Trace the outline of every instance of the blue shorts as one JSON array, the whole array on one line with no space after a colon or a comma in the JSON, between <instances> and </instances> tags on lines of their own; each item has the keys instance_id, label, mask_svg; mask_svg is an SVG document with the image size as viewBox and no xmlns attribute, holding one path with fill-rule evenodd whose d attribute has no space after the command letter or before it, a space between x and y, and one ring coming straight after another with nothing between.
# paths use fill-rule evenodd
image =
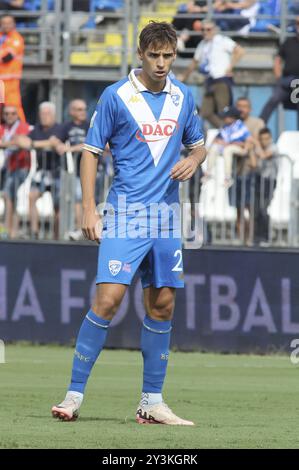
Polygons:
<instances>
[{"instance_id":1,"label":"blue shorts","mask_svg":"<svg viewBox=\"0 0 299 470\"><path fill-rule=\"evenodd\" d=\"M114 283L130 285L136 272L141 277L142 287L145 288L151 286L158 288L166 286L177 288L184 288L183 276L182 247L180 238L152 238L148 237L144 238L107 238L103 237L99 248L98 265L96 283Z\"/></svg>"}]
</instances>

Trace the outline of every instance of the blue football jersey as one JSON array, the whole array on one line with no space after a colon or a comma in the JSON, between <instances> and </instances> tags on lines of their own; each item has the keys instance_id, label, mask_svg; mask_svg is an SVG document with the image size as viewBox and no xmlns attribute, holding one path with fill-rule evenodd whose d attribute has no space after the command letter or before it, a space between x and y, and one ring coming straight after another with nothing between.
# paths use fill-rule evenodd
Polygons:
<instances>
[{"instance_id":1,"label":"blue football jersey","mask_svg":"<svg viewBox=\"0 0 299 470\"><path fill-rule=\"evenodd\" d=\"M189 150L204 143L200 123L193 98L189 88L177 80L168 76L163 90L157 93L149 91L137 78L141 70L135 69L124 79L106 88L100 98L92 118L84 146L85 149L100 155L108 142L113 157L114 173L114 179L106 201L117 211L118 196L126 196L126 204L142 204L147 208L152 203L162 203L171 204L179 201L179 182L171 179L170 174L171 168L180 160L180 151L182 142Z\"/></svg>"}]
</instances>

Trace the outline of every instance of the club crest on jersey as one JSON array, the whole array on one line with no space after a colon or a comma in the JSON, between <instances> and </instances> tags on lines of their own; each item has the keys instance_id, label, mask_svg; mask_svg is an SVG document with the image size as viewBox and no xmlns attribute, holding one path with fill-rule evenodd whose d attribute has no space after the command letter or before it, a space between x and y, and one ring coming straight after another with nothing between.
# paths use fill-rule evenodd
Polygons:
<instances>
[{"instance_id":1,"label":"club crest on jersey","mask_svg":"<svg viewBox=\"0 0 299 470\"><path fill-rule=\"evenodd\" d=\"M155 142L163 140L168 139L177 132L179 126L177 121L172 119L160 119L159 121L149 122L139 122L140 129L136 132L135 136L139 141L144 142Z\"/></svg>"},{"instance_id":2,"label":"club crest on jersey","mask_svg":"<svg viewBox=\"0 0 299 470\"><path fill-rule=\"evenodd\" d=\"M114 276L115 276L120 272L122 264L122 262L117 260L109 260L109 267L110 273Z\"/></svg>"},{"instance_id":3,"label":"club crest on jersey","mask_svg":"<svg viewBox=\"0 0 299 470\"><path fill-rule=\"evenodd\" d=\"M177 106L179 105L180 97L178 94L172 94L171 97L172 100L174 105Z\"/></svg>"}]
</instances>

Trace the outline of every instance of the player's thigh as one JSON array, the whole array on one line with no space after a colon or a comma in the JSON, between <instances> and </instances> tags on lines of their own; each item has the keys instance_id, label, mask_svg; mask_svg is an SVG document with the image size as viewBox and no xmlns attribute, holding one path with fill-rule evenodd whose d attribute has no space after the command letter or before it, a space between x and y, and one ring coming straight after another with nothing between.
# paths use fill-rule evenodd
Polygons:
<instances>
[{"instance_id":1,"label":"player's thigh","mask_svg":"<svg viewBox=\"0 0 299 470\"><path fill-rule=\"evenodd\" d=\"M105 235L105 230L103 229L104 236L100 245L99 251L97 277L96 280L97 284L102 283L125 284L130 285L135 274L143 260L151 249L152 243L151 239L147 238L135 238L109 237Z\"/></svg>"},{"instance_id":2,"label":"player's thigh","mask_svg":"<svg viewBox=\"0 0 299 470\"><path fill-rule=\"evenodd\" d=\"M117 311L125 294L128 285L121 284L105 283L100 283L102 284L97 284L95 296L92 304L92 308L93 312L104 319L111 320Z\"/></svg>"},{"instance_id":3,"label":"player's thigh","mask_svg":"<svg viewBox=\"0 0 299 470\"><path fill-rule=\"evenodd\" d=\"M153 286L149 286L143 290L144 298L144 303L147 314L152 318L156 320L164 321L171 320L173 313L175 303L176 289L172 287L165 286L160 288L157 288Z\"/></svg>"},{"instance_id":4,"label":"player's thigh","mask_svg":"<svg viewBox=\"0 0 299 470\"><path fill-rule=\"evenodd\" d=\"M152 281L150 284L157 288L164 287L180 288L184 287L183 274L183 263L181 239L179 238L172 238L171 232L169 238L162 238L160 237L155 240L152 248L151 269ZM147 285L143 286L147 288Z\"/></svg>"}]
</instances>

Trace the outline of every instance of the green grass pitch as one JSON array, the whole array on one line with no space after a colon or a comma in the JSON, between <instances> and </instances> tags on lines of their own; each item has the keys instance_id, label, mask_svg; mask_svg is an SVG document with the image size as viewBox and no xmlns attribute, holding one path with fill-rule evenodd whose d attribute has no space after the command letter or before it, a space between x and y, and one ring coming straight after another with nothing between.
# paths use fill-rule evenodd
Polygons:
<instances>
[{"instance_id":1,"label":"green grass pitch","mask_svg":"<svg viewBox=\"0 0 299 470\"><path fill-rule=\"evenodd\" d=\"M104 350L94 369L87 390L80 417L77 422L64 423L53 419L50 414L50 407L63 398L69 377L72 355L72 348L52 346L31 346L19 344L6 346L6 364L0 364L0 448L98 448L111 449L122 448L165 449L186 448L298 448L299 385L298 366L292 365L288 356L223 355L174 352L170 354L168 375L164 392L164 399L176 413L196 422L196 427L174 427L158 425L137 425L134 420L134 414L140 394L142 367L141 354L133 351Z\"/></svg>"}]
</instances>

